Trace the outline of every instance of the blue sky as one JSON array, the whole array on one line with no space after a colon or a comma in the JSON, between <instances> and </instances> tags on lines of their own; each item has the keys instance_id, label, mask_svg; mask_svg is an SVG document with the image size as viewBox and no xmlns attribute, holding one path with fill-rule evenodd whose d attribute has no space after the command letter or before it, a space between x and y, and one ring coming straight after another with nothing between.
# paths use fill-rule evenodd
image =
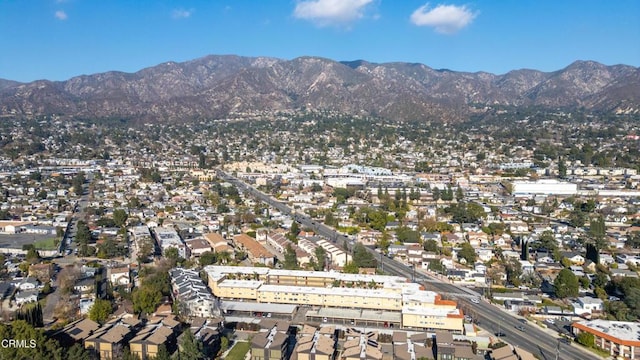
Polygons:
<instances>
[{"instance_id":1,"label":"blue sky","mask_svg":"<svg viewBox=\"0 0 640 360\"><path fill-rule=\"evenodd\" d=\"M528 68L550 71L561 69L576 60L594 60L609 65L621 63L640 67L640 0L522 0L500 1L488 0L462 1L368 0L242 0L178 1L156 0L0 0L0 78L22 81L41 79L64 80L74 76L112 70L132 72L167 61L185 61L211 54L236 54L246 56L268 56L286 59L309 55L341 60L364 59L373 62L401 61L422 63L434 68L444 68L461 71L486 71L499 74L515 69Z\"/></svg>"}]
</instances>

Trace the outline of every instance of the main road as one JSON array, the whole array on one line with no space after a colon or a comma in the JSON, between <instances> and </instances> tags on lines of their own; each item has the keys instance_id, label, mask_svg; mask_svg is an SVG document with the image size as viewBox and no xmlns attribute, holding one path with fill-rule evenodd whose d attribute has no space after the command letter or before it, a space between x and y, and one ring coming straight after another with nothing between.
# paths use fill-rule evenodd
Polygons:
<instances>
[{"instance_id":1,"label":"main road","mask_svg":"<svg viewBox=\"0 0 640 360\"><path fill-rule=\"evenodd\" d=\"M555 359L572 360L602 359L595 355L577 347L560 342L558 337L550 334L532 324L523 324L521 320L489 303L483 300L479 301L481 295L470 289L445 282L433 276L423 273L389 258L382 256L373 250L369 249L377 257L386 273L405 277L423 285L428 289L457 299L460 304L465 308L471 309L481 327L495 334L504 333L504 341L530 352L540 359L550 360ZM349 238L322 223L296 212L285 204L262 192L221 170L217 170L218 177L234 185L241 191L251 195L278 210L282 213L291 216L302 225L312 229L318 234L331 240L338 246L342 246L346 242L347 250L351 250ZM524 327L524 331L518 330L520 326Z\"/></svg>"}]
</instances>

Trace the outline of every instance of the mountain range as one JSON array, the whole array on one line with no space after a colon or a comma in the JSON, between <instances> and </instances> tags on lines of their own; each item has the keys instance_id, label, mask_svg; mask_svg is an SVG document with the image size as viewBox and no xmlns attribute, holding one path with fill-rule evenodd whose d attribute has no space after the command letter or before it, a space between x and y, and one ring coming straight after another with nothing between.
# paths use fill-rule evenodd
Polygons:
<instances>
[{"instance_id":1,"label":"mountain range","mask_svg":"<svg viewBox=\"0 0 640 360\"><path fill-rule=\"evenodd\" d=\"M551 109L578 109L609 113L640 113L640 68L624 65L607 66L593 61L577 61L558 71L516 70L500 75L483 72L470 73L431 68L418 63L373 63L362 60L342 62L316 57L301 57L290 60L262 57L243 57L231 55L213 55L181 63L167 62L132 73L114 71L74 77L65 81L40 80L26 83L0 79L0 116L7 117L15 116L54 115L71 118L99 117L168 122L196 119L211 119L305 109L326 110L355 115L369 115L399 120L422 119L449 121L463 120L473 114L494 106L538 106Z\"/></svg>"}]
</instances>

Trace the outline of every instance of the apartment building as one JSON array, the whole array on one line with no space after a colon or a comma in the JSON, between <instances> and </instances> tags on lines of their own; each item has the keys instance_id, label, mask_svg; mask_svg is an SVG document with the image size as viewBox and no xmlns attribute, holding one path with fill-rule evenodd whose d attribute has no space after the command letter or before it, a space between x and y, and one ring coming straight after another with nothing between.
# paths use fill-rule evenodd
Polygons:
<instances>
[{"instance_id":1,"label":"apartment building","mask_svg":"<svg viewBox=\"0 0 640 360\"><path fill-rule=\"evenodd\" d=\"M218 266L205 266L208 277L209 286L214 294L222 299L238 299L260 303L307 305L316 307L343 309L367 309L399 314L403 327L419 329L444 329L463 332L463 314L454 301L443 300L438 293L423 290L419 284L408 282L404 277L378 275L346 274L334 272L319 272L246 267Z\"/></svg>"},{"instance_id":2,"label":"apartment building","mask_svg":"<svg viewBox=\"0 0 640 360\"><path fill-rule=\"evenodd\" d=\"M189 248L185 244L182 239L174 228L170 227L157 227L153 229L158 245L164 254L167 249L172 248L176 248L180 257L188 259L190 255Z\"/></svg>"}]
</instances>

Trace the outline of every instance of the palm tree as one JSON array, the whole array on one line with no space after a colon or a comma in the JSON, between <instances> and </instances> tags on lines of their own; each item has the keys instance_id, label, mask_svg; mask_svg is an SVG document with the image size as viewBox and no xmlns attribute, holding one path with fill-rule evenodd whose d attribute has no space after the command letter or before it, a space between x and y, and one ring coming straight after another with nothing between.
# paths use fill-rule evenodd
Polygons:
<instances>
[{"instance_id":1,"label":"palm tree","mask_svg":"<svg viewBox=\"0 0 640 360\"><path fill-rule=\"evenodd\" d=\"M218 253L217 261L222 264L227 264L231 259L231 254L227 251L222 251Z\"/></svg>"}]
</instances>

